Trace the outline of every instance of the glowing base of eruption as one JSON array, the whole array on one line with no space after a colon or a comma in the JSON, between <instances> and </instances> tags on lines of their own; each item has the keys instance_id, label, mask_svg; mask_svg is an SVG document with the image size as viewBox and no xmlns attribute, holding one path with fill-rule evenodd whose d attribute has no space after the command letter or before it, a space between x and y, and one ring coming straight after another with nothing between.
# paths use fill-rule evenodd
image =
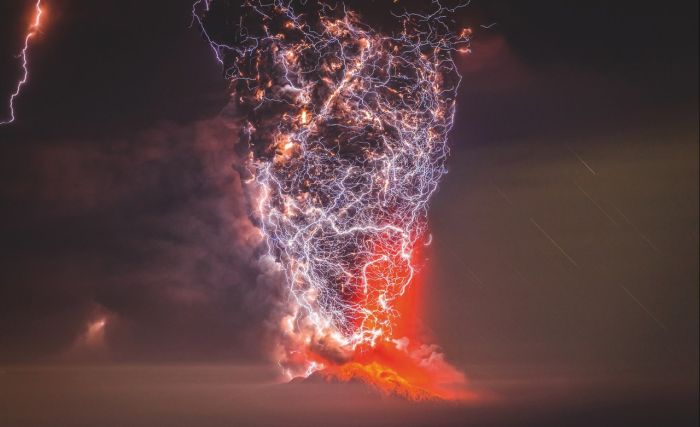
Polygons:
<instances>
[{"instance_id":1,"label":"glowing base of eruption","mask_svg":"<svg viewBox=\"0 0 700 427\"><path fill-rule=\"evenodd\" d=\"M468 400L478 397L467 389L466 379L462 373L446 362L436 346L421 344L419 340L405 338L378 341L372 346L352 349L347 347L343 348L328 335L306 339L303 344L288 345L282 351L279 358L288 369L286 373L290 379L311 377L324 379L331 382L336 381L346 382L358 380L371 386L383 394L398 396L413 400ZM294 367L305 367L305 372L293 372ZM292 332L287 336L295 336Z\"/></svg>"},{"instance_id":2,"label":"glowing base of eruption","mask_svg":"<svg viewBox=\"0 0 700 427\"><path fill-rule=\"evenodd\" d=\"M392 343L382 343L367 351L353 353L348 362L340 364L318 362L323 368L314 372L313 376L319 376L329 381L341 381L345 382L358 380L371 386L383 394L399 396L407 399L420 401L429 400L470 400L478 396L467 389L464 375L444 361L441 354L433 346L419 345L412 349L406 348L411 342L405 338Z\"/></svg>"},{"instance_id":3,"label":"glowing base of eruption","mask_svg":"<svg viewBox=\"0 0 700 427\"><path fill-rule=\"evenodd\" d=\"M445 171L448 133L453 123L456 94L460 79L451 55L468 48L469 30L451 31L448 16L452 11L433 1L434 10L428 14L405 13L395 16L400 28L391 35L383 34L364 24L358 15L339 4L300 2L297 12L292 1L247 1L223 22L238 22L233 32L228 28L204 32L233 85L233 96L242 119L242 137L249 149L244 165L253 216L265 240L268 254L284 271L289 315L283 319L279 363L290 377L321 371L325 376L343 380L357 378L410 398L453 397L439 386L438 378L451 369L441 360L441 369L433 369L430 354L410 349L399 327L402 317L413 314L402 308L402 302L417 276L417 250L427 238L427 205ZM194 7L194 19L206 29L210 18L216 16L217 4L199 0ZM203 20L196 13L199 6L207 13Z\"/></svg>"},{"instance_id":4,"label":"glowing base of eruption","mask_svg":"<svg viewBox=\"0 0 700 427\"><path fill-rule=\"evenodd\" d=\"M447 399L447 396L416 384L415 381L406 378L397 373L394 369L387 367L376 362L372 362L364 365L357 362L352 362L332 369L319 371L320 374L329 379L348 382L357 379L369 384L381 392L398 396L412 400L424 400Z\"/></svg>"},{"instance_id":5,"label":"glowing base of eruption","mask_svg":"<svg viewBox=\"0 0 700 427\"><path fill-rule=\"evenodd\" d=\"M353 346L335 331L316 330L313 325L303 324L308 321L302 313L291 314L284 318L280 328L283 332L283 339L276 357L284 369L288 379L309 378L321 378L329 382L361 382L369 385L384 395L395 395L409 400L422 401L447 400L452 401L471 401L483 397L468 389L464 374L449 364L437 346L424 344L420 338L418 317L422 300L422 274L417 274L413 279L412 286L407 289L395 306L398 316L392 323L392 336L382 336L372 341ZM417 258L421 251L415 251Z\"/></svg>"}]
</instances>

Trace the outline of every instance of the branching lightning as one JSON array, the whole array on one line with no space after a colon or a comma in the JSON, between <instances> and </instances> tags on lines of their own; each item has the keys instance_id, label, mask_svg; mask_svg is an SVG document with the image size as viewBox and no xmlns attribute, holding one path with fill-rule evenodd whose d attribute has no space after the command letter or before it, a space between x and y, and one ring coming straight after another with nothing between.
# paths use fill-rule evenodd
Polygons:
<instances>
[{"instance_id":1,"label":"branching lightning","mask_svg":"<svg viewBox=\"0 0 700 427\"><path fill-rule=\"evenodd\" d=\"M393 35L383 34L364 24L355 12L321 3L309 13L297 13L289 0L246 1L234 44L219 43L205 30L205 36L232 83L233 95L244 121L243 135L250 148L245 164L257 222L271 256L282 266L291 303L291 312L282 325L296 346L280 356L280 363L291 376L306 375L328 367L329 360L347 364L354 354L399 341L393 329L401 313L398 303L416 276L416 247L427 242L427 205L446 169L447 135L453 125L457 90L461 79L453 59L454 52L468 52L470 30L451 31L448 15L454 11L433 0L434 11L427 15L406 12L395 16L402 28ZM193 5L193 20L206 28L196 9L210 10L209 1L201 0Z\"/></svg>"},{"instance_id":2,"label":"branching lightning","mask_svg":"<svg viewBox=\"0 0 700 427\"><path fill-rule=\"evenodd\" d=\"M10 124L15 121L15 115L14 104L15 100L20 94L24 85L28 82L29 77L28 54L31 40L36 36L40 28L42 13L41 0L36 0L34 7L34 14L33 19L24 38L24 45L18 57L21 61L22 74L20 79L16 83L14 92L9 96L8 103L9 116L7 119L0 121L0 125Z\"/></svg>"}]
</instances>

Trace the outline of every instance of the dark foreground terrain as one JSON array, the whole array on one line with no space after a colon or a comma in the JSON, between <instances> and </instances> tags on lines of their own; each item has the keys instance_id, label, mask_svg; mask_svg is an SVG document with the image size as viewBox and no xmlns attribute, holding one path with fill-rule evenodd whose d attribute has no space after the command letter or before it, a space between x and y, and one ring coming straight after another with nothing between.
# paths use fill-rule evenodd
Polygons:
<instances>
[{"instance_id":1,"label":"dark foreground terrain","mask_svg":"<svg viewBox=\"0 0 700 427\"><path fill-rule=\"evenodd\" d=\"M673 380L626 381L622 378L618 384L590 379L552 378L545 381L534 378L473 382L472 386L489 396L482 401L463 405L427 403L412 403L381 396L359 384L337 384L315 383L278 384L274 382L274 370L262 367L232 366L124 366L120 367L11 367L0 370L0 425L9 427L60 426L142 426L147 427L204 426L508 426L695 426L698 422L697 390L674 385Z\"/></svg>"}]
</instances>

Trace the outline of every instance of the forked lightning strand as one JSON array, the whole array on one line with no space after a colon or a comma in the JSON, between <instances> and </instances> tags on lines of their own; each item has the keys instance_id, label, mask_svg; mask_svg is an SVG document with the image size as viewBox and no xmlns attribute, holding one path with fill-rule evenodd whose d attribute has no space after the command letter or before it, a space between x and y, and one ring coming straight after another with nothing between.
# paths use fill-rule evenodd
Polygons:
<instances>
[{"instance_id":1,"label":"forked lightning strand","mask_svg":"<svg viewBox=\"0 0 700 427\"><path fill-rule=\"evenodd\" d=\"M30 25L27 33L24 38L24 44L22 50L18 56L21 60L22 76L17 82L14 91L9 98L8 102L9 116L10 117L0 122L0 126L11 123L15 121L14 101L19 95L23 87L28 81L29 77L28 58L29 47L31 39L38 33L41 22L42 11L41 4L41 0L37 0L34 7L34 19Z\"/></svg>"}]
</instances>

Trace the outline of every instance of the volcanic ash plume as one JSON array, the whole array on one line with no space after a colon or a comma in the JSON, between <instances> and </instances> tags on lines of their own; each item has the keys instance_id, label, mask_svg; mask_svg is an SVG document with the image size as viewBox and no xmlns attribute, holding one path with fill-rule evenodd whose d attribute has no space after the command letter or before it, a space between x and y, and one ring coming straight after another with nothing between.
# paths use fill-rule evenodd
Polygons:
<instances>
[{"instance_id":1,"label":"volcanic ash plume","mask_svg":"<svg viewBox=\"0 0 700 427\"><path fill-rule=\"evenodd\" d=\"M434 348L407 338L402 317L415 315L405 298L417 278L418 249L427 242L427 205L445 170L447 134L452 127L459 76L451 55L468 50L469 30L454 31L448 26L451 11L434 1L431 14L405 13L394 17L400 29L388 36L364 24L359 15L341 5L304 5L295 10L290 2L278 0L271 2L246 2L241 8L236 25L216 35L209 25L216 4L198 2L194 9L207 9L203 19L195 13L194 18L208 30L205 34L232 83L233 96L242 119L243 139L249 144L244 166L253 216L265 240L269 258L276 262L283 273L288 298L286 315L280 320L279 364L290 377L317 375L344 380L357 378L410 398L456 397L459 393L443 385L463 382L463 375L443 361Z\"/></svg>"}]
</instances>

